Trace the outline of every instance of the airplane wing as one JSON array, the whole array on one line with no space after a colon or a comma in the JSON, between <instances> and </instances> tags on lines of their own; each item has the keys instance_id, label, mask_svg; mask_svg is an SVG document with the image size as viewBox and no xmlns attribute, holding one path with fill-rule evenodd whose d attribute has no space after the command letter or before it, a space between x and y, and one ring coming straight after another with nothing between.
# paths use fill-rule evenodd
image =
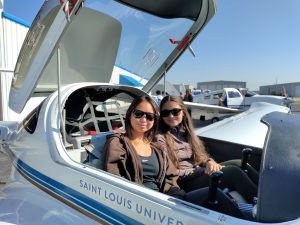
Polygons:
<instances>
[{"instance_id":1,"label":"airplane wing","mask_svg":"<svg viewBox=\"0 0 300 225\"><path fill-rule=\"evenodd\" d=\"M209 113L216 113L223 114L228 113L228 114L232 113L233 114L240 113L241 111L237 109L229 108L220 106L205 104L200 103L188 102L184 101L185 106L186 106L191 109L196 109L203 110Z\"/></svg>"}]
</instances>

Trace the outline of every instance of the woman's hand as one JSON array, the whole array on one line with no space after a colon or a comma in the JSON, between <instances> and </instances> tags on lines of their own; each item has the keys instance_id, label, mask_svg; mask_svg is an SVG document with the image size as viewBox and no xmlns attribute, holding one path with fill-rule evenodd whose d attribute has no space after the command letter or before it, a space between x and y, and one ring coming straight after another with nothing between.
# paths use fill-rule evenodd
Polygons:
<instances>
[{"instance_id":1,"label":"woman's hand","mask_svg":"<svg viewBox=\"0 0 300 225\"><path fill-rule=\"evenodd\" d=\"M209 175L214 172L221 170L224 166L221 165L212 160L211 160L207 162L206 161L205 172L205 173Z\"/></svg>"}]
</instances>

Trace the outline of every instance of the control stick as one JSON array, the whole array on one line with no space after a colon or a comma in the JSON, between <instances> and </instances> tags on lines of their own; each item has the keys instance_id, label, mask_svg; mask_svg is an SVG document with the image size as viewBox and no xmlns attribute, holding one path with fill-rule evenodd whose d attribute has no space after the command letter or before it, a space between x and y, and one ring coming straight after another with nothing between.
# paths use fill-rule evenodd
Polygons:
<instances>
[{"instance_id":1,"label":"control stick","mask_svg":"<svg viewBox=\"0 0 300 225\"><path fill-rule=\"evenodd\" d=\"M218 204L217 197L216 199L218 186L221 181L222 175L223 177L223 172L221 171L217 171L213 173L212 173L209 178L209 182L208 199L208 205L209 203L210 207L213 207Z\"/></svg>"},{"instance_id":2,"label":"control stick","mask_svg":"<svg viewBox=\"0 0 300 225\"><path fill-rule=\"evenodd\" d=\"M246 173L247 171L247 164L249 159L252 152L252 149L250 148L245 148L242 150L242 154L241 169L244 170Z\"/></svg>"}]
</instances>

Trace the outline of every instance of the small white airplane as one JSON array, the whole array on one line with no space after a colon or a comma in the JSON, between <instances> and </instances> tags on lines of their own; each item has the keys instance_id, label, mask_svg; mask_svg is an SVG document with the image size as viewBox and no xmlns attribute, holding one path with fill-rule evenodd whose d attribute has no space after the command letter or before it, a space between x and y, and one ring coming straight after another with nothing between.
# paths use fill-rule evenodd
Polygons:
<instances>
[{"instance_id":1,"label":"small white airplane","mask_svg":"<svg viewBox=\"0 0 300 225\"><path fill-rule=\"evenodd\" d=\"M230 108L222 106L206 104L201 103L189 102L184 101L185 106L191 109L191 115L193 119L204 121L209 121L213 123L217 122L225 118L232 116L241 112L240 110L232 108Z\"/></svg>"},{"instance_id":2,"label":"small white airplane","mask_svg":"<svg viewBox=\"0 0 300 225\"><path fill-rule=\"evenodd\" d=\"M249 146L254 148L254 162L261 162L258 198L254 208L252 219L239 219L207 208L201 207L149 189L108 173L101 168L102 147L108 134L123 130L126 107L137 96L146 95L172 65L208 22L215 13L216 6L213 0L178 1L174 0L146 1L123 0L119 1L71 1L70 3L56 0L49 0L43 5L29 31L21 51L15 68L9 103L12 109L20 113L30 98L37 96L40 102L22 121L0 121L0 132L1 154L8 156L11 173L4 186L0 191L0 224L21 225L62 224L66 225L83 224L144 224L177 225L202 224L206 225L225 224L245 225L260 224L300 224L299 187L300 180L299 145L299 134L300 118L288 113L289 109L283 106L261 105L254 110L245 112L244 118L232 116L233 124L228 122L233 131L239 131L234 141L230 138L226 143L226 137L230 137L230 130L226 130L223 139L211 141L213 137L206 135L206 140L212 155L218 150L223 152L216 159L234 158L242 152L242 148ZM133 87L109 83L114 70L121 68L150 78L141 90ZM181 50L169 42L170 35L179 40L189 39ZM250 140L256 140L256 134L260 135L263 145L252 145ZM253 135L243 134L240 121L246 130L251 129Z\"/></svg>"},{"instance_id":3,"label":"small white airplane","mask_svg":"<svg viewBox=\"0 0 300 225\"><path fill-rule=\"evenodd\" d=\"M218 105L230 108L234 108L243 111L249 108L253 102L265 102L290 107L294 100L288 97L268 95L260 95L250 91L248 89L226 88L221 89L223 90L210 91L202 93L196 92L198 94L194 95L194 102L199 103L214 105Z\"/></svg>"}]
</instances>

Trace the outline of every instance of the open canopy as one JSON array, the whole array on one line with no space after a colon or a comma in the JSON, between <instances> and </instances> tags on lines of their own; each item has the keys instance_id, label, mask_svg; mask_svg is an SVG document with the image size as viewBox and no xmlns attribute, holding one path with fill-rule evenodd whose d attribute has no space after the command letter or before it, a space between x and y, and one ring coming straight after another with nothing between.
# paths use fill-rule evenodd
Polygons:
<instances>
[{"instance_id":1,"label":"open canopy","mask_svg":"<svg viewBox=\"0 0 300 225\"><path fill-rule=\"evenodd\" d=\"M27 35L21 50L15 69L13 82L10 95L10 107L17 112L21 112L31 94L44 96L58 89L58 83L62 86L73 83L84 82L96 82L121 84L125 82L125 77L128 85L139 86L148 92L154 86L213 15L216 10L212 0L194 0L184 1L176 0L144 1L124 0L121 5L118 1L102 0L87 0L83 2L75 0L67 7L56 0L48 0L44 5L36 17ZM170 39L178 41L175 45Z\"/></svg>"}]
</instances>

